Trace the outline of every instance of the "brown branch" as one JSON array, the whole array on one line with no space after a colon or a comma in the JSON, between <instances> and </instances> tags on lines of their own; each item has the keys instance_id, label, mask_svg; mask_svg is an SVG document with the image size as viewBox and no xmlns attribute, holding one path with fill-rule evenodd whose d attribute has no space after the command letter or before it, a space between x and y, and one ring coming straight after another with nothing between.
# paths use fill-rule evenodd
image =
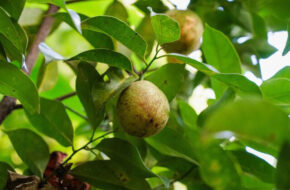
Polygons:
<instances>
[{"instance_id":1,"label":"brown branch","mask_svg":"<svg viewBox=\"0 0 290 190\"><path fill-rule=\"evenodd\" d=\"M71 92L71 93L61 96L57 98L54 99L58 101L62 101L66 99L67 99L76 95L76 92ZM23 108L23 105L21 104L17 104L12 107L11 108L10 113L12 110L21 109ZM6 98L10 98L12 97L8 97Z\"/></svg>"},{"instance_id":2,"label":"brown branch","mask_svg":"<svg viewBox=\"0 0 290 190\"><path fill-rule=\"evenodd\" d=\"M26 58L26 65L28 70L28 74L30 74L34 65L37 60L39 53L39 47L38 47L40 43L45 41L46 37L49 35L54 19L53 17L49 16L50 15L57 12L59 9L60 8L54 5L50 5L45 17L44 18L40 26L32 45L30 49L30 51Z\"/></svg>"},{"instance_id":3,"label":"brown branch","mask_svg":"<svg viewBox=\"0 0 290 190\"><path fill-rule=\"evenodd\" d=\"M11 112L14 108L14 107L16 104L16 99L12 97L5 96L0 103L0 126L1 124L4 120Z\"/></svg>"},{"instance_id":4,"label":"brown branch","mask_svg":"<svg viewBox=\"0 0 290 190\"><path fill-rule=\"evenodd\" d=\"M71 93L61 96L55 99L56 100L61 101L67 99L76 95L76 92L71 92Z\"/></svg>"},{"instance_id":5,"label":"brown branch","mask_svg":"<svg viewBox=\"0 0 290 190\"><path fill-rule=\"evenodd\" d=\"M39 50L38 47L40 43L44 41L49 34L53 23L54 22L54 18L50 16L45 16L47 17L44 17L41 25L40 26L32 45L28 55L27 56L25 61L26 63L27 69L26 74L30 74L39 54ZM5 96L0 103L0 125L11 112L14 108L16 104L16 99L11 97ZM54 5L49 5L49 8L45 15L49 15L57 12L59 8L60 7L58 7Z\"/></svg>"}]
</instances>

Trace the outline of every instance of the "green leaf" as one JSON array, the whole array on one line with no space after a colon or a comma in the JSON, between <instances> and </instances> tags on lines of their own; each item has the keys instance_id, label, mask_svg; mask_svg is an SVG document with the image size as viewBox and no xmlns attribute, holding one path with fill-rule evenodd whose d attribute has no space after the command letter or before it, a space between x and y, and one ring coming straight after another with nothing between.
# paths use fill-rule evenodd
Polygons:
<instances>
[{"instance_id":1,"label":"green leaf","mask_svg":"<svg viewBox=\"0 0 290 190\"><path fill-rule=\"evenodd\" d=\"M110 160L97 160L95 161L87 162L73 169L71 173L79 179L87 182L95 187L103 189L118 190L122 189L127 190L148 190L150 189L149 185L144 178L139 178L133 174L126 170L130 167L122 168L118 163Z\"/></svg>"},{"instance_id":2,"label":"green leaf","mask_svg":"<svg viewBox=\"0 0 290 190\"><path fill-rule=\"evenodd\" d=\"M133 82L137 80L137 77L133 75L129 77L125 75L122 71L115 68L110 68L106 73L110 80L109 82L96 81L93 86L92 89L92 96L94 101L94 105L95 105L97 109L101 109L104 105L107 102L112 98L119 93Z\"/></svg>"},{"instance_id":3,"label":"green leaf","mask_svg":"<svg viewBox=\"0 0 290 190\"><path fill-rule=\"evenodd\" d=\"M114 45L112 39L110 37L103 33L89 30L85 30L81 31L83 32L82 34L85 39L87 39L87 40L94 48L99 49L103 48L106 49L114 50Z\"/></svg>"},{"instance_id":4,"label":"green leaf","mask_svg":"<svg viewBox=\"0 0 290 190\"><path fill-rule=\"evenodd\" d=\"M50 137L55 139L56 140L61 144L64 146L71 146L73 143L73 129L72 124L65 110L65 108L61 102L55 100L51 100L43 98L41 98L40 101L40 105L41 109L39 114L31 114L27 113L27 115L30 121L37 130Z\"/></svg>"},{"instance_id":5,"label":"green leaf","mask_svg":"<svg viewBox=\"0 0 290 190\"><path fill-rule=\"evenodd\" d=\"M194 164L197 164L197 156L195 152L196 144L196 132L192 130L188 129L186 131L182 128L179 126L174 126L170 123L173 118L172 119L172 115L166 127L158 134L149 138L145 139L147 143L164 155L172 156L182 158Z\"/></svg>"},{"instance_id":6,"label":"green leaf","mask_svg":"<svg viewBox=\"0 0 290 190\"><path fill-rule=\"evenodd\" d=\"M207 144L203 144L202 151L200 155L200 169L201 175L205 182L209 185L215 189L228 190L233 190L233 189L237 190L241 189L241 183L239 175L239 168L237 168L235 164L229 155L216 143L211 142Z\"/></svg>"},{"instance_id":7,"label":"green leaf","mask_svg":"<svg viewBox=\"0 0 290 190\"><path fill-rule=\"evenodd\" d=\"M204 53L207 63L213 66L223 73L241 73L241 62L239 57L234 47L229 39L221 32L207 25L206 26L203 36L202 49Z\"/></svg>"},{"instance_id":8,"label":"green leaf","mask_svg":"<svg viewBox=\"0 0 290 190\"><path fill-rule=\"evenodd\" d=\"M218 80L223 83L227 85L236 91L238 94L243 95L250 95L261 96L261 91L259 87L253 82L248 79L244 76L239 74L224 73L222 74L217 74L212 76L213 78Z\"/></svg>"},{"instance_id":9,"label":"green leaf","mask_svg":"<svg viewBox=\"0 0 290 190\"><path fill-rule=\"evenodd\" d=\"M96 147L98 150L104 153L111 158L112 161L114 161L123 167L127 167L128 171L135 176L142 178L156 177L156 175L149 170L145 165L138 151L134 146L127 142L127 141L116 138L109 138L101 141Z\"/></svg>"},{"instance_id":10,"label":"green leaf","mask_svg":"<svg viewBox=\"0 0 290 190\"><path fill-rule=\"evenodd\" d=\"M145 13L148 14L150 13L150 10L147 8L150 7L152 8L154 12L163 13L161 12L166 12L168 9L168 7L164 5L165 4L161 1L163 0L139 0L134 3L135 6Z\"/></svg>"},{"instance_id":11,"label":"green leaf","mask_svg":"<svg viewBox=\"0 0 290 190\"><path fill-rule=\"evenodd\" d=\"M241 175L242 185L244 189L249 190L261 190L259 189L267 190L271 190L275 189L274 186L274 184L266 183L260 180L254 176L250 174L244 173L242 174Z\"/></svg>"},{"instance_id":12,"label":"green leaf","mask_svg":"<svg viewBox=\"0 0 290 190\"><path fill-rule=\"evenodd\" d=\"M157 40L160 45L167 43L173 42L179 40L180 36L180 29L178 23L174 20L168 16L167 15L159 14L158 14L151 17L151 22L156 36Z\"/></svg>"},{"instance_id":13,"label":"green leaf","mask_svg":"<svg viewBox=\"0 0 290 190\"><path fill-rule=\"evenodd\" d=\"M82 28L95 31L101 31L108 35L112 36L114 38L123 44L134 52L143 59L146 49L147 45L143 38L137 33L133 30L125 23L121 21L116 18L108 16L98 16L96 17L90 18L82 22Z\"/></svg>"},{"instance_id":14,"label":"green leaf","mask_svg":"<svg viewBox=\"0 0 290 190\"><path fill-rule=\"evenodd\" d=\"M148 15L146 15L138 26L136 30L143 38L147 43L147 48L145 56L147 58L151 54L154 44L156 38L155 35L152 25L150 16Z\"/></svg>"},{"instance_id":15,"label":"green leaf","mask_svg":"<svg viewBox=\"0 0 290 190\"><path fill-rule=\"evenodd\" d=\"M15 49L16 52L17 50L17 60L21 62L23 61L21 55L25 53L26 48L27 44L27 39L26 35L21 27L15 22L10 19L10 18L2 8L0 6L0 21L1 19L0 28L0 34L4 35L1 37L2 45L3 45L5 50L8 48L8 52L12 54L13 52L14 51L10 49ZM5 41L7 41L12 44L6 45ZM3 38L5 38L4 40L3 42ZM13 47L8 47L11 46ZM20 55L20 59L19 57Z\"/></svg>"},{"instance_id":16,"label":"green leaf","mask_svg":"<svg viewBox=\"0 0 290 190\"><path fill-rule=\"evenodd\" d=\"M187 126L193 129L196 129L197 127L197 114L193 108L186 102L181 100L179 100L178 103L179 111L184 122Z\"/></svg>"},{"instance_id":17,"label":"green leaf","mask_svg":"<svg viewBox=\"0 0 290 190\"><path fill-rule=\"evenodd\" d=\"M204 126L204 124L209 117L210 119L210 116L216 112L216 111L229 102L234 100L235 96L235 92L230 88L227 90L226 90L222 97L217 101L211 105L209 106L204 110L200 113L197 119L197 124L202 127Z\"/></svg>"},{"instance_id":18,"label":"green leaf","mask_svg":"<svg viewBox=\"0 0 290 190\"><path fill-rule=\"evenodd\" d=\"M97 108L95 107L92 95L92 90L94 83L95 82L101 79L100 75L99 74L95 69L94 67L89 64L85 63L80 63L78 66L78 73L76 81L76 91L79 98L87 114L89 122L90 122L93 128L99 127L98 126L103 118L104 112L103 114L104 109Z\"/></svg>"},{"instance_id":19,"label":"green leaf","mask_svg":"<svg viewBox=\"0 0 290 190\"><path fill-rule=\"evenodd\" d=\"M288 30L288 36L287 41L285 47L283 51L283 54L281 55L285 56L290 50L290 23L288 23L287 32Z\"/></svg>"},{"instance_id":20,"label":"green leaf","mask_svg":"<svg viewBox=\"0 0 290 190\"><path fill-rule=\"evenodd\" d=\"M78 61L95 62L99 62L108 64L110 66L119 67L117 68L125 69L129 71L132 71L132 68L130 60L125 56L124 55L114 51L106 49L95 49L93 50L89 50L81 53L69 59L68 61L73 61L77 60Z\"/></svg>"},{"instance_id":21,"label":"green leaf","mask_svg":"<svg viewBox=\"0 0 290 190\"><path fill-rule=\"evenodd\" d=\"M40 52L44 55L45 59L45 63L47 64L53 61L65 60L65 58L53 50L48 46L44 43L43 42L39 44L39 48Z\"/></svg>"},{"instance_id":22,"label":"green leaf","mask_svg":"<svg viewBox=\"0 0 290 190\"><path fill-rule=\"evenodd\" d=\"M11 16L12 17L16 20L18 20L21 14L24 7L25 3L26 0L3 0L1 1L0 2L0 7L1 7L7 11Z\"/></svg>"},{"instance_id":23,"label":"green leaf","mask_svg":"<svg viewBox=\"0 0 290 190\"><path fill-rule=\"evenodd\" d=\"M34 3L38 3L45 4L43 3L48 4L53 4L58 6L62 8L63 8L67 7L65 5L65 0L26 0L29 2Z\"/></svg>"},{"instance_id":24,"label":"green leaf","mask_svg":"<svg viewBox=\"0 0 290 190\"><path fill-rule=\"evenodd\" d=\"M114 45L112 39L107 35L103 33L90 30L88 30L82 29L82 36L95 48L102 48L114 50ZM76 27L72 21L69 14L67 13L61 12L53 15L54 17L55 18L66 23L70 26L77 31L78 31ZM84 20L88 18L87 16L80 14L79 15L81 18L81 20Z\"/></svg>"},{"instance_id":25,"label":"green leaf","mask_svg":"<svg viewBox=\"0 0 290 190\"><path fill-rule=\"evenodd\" d=\"M278 78L286 78L290 80L290 66L286 66L280 70L272 77L271 78L271 79Z\"/></svg>"},{"instance_id":26,"label":"green leaf","mask_svg":"<svg viewBox=\"0 0 290 190\"><path fill-rule=\"evenodd\" d=\"M258 58L267 58L277 51L277 49L273 46L268 43L266 39L251 39L249 40L248 40L242 44L241 45L242 48L246 49L251 53L257 55Z\"/></svg>"},{"instance_id":27,"label":"green leaf","mask_svg":"<svg viewBox=\"0 0 290 190\"><path fill-rule=\"evenodd\" d=\"M18 99L23 105L26 110L32 114L39 111L39 98L37 90L31 79L15 66L9 63L5 62L1 61L3 62L0 62L0 93L5 95L14 97Z\"/></svg>"},{"instance_id":28,"label":"green leaf","mask_svg":"<svg viewBox=\"0 0 290 190\"><path fill-rule=\"evenodd\" d=\"M275 103L282 104L290 105L290 79L284 78L273 78L275 79L270 79L262 83L261 88L263 95L264 98L271 101Z\"/></svg>"},{"instance_id":29,"label":"green leaf","mask_svg":"<svg viewBox=\"0 0 290 190\"><path fill-rule=\"evenodd\" d=\"M265 22L262 17L257 14L252 12L251 14L252 20L252 28L254 36L257 38L267 39L267 30Z\"/></svg>"},{"instance_id":30,"label":"green leaf","mask_svg":"<svg viewBox=\"0 0 290 190\"><path fill-rule=\"evenodd\" d=\"M290 157L290 145L289 141L286 141L281 147L279 155L277 164L276 181L276 185L277 189L282 190L286 190L290 189L290 185L289 181L290 175L289 170L290 172L290 161L289 163Z\"/></svg>"},{"instance_id":31,"label":"green leaf","mask_svg":"<svg viewBox=\"0 0 290 190\"><path fill-rule=\"evenodd\" d=\"M105 15L107 15L112 16L121 20L125 22L127 22L128 16L129 16L125 6L120 2L117 0L115 1L114 1L110 4L106 10Z\"/></svg>"},{"instance_id":32,"label":"green leaf","mask_svg":"<svg viewBox=\"0 0 290 190\"><path fill-rule=\"evenodd\" d=\"M263 145L263 147L268 147L274 151L278 149L284 140L289 139L289 132L290 132L288 115L281 110L277 107L273 105L258 99L243 99L229 104L221 108L209 118L205 124L206 130L210 133L215 133L225 131L232 131L239 138L243 140ZM275 126L275 130L273 130L273 126Z\"/></svg>"},{"instance_id":33,"label":"green leaf","mask_svg":"<svg viewBox=\"0 0 290 190\"><path fill-rule=\"evenodd\" d=\"M42 175L45 169L49 159L49 150L47 145L43 139L38 135L34 132L31 131L27 129L16 129L18 130L5 131L9 137L12 144L17 153L22 160L28 165L30 170L35 174L40 177L42 177Z\"/></svg>"},{"instance_id":34,"label":"green leaf","mask_svg":"<svg viewBox=\"0 0 290 190\"><path fill-rule=\"evenodd\" d=\"M184 80L184 76L185 66L184 64L166 64L145 78L146 80L150 81L155 84L158 88L162 90L166 96L169 102L175 97L179 90Z\"/></svg>"},{"instance_id":35,"label":"green leaf","mask_svg":"<svg viewBox=\"0 0 290 190\"><path fill-rule=\"evenodd\" d=\"M167 54L167 56L175 58L187 64L204 73L210 76L218 72L217 70L210 65L205 64L195 60L187 56L179 54L173 53L169 53L171 54Z\"/></svg>"},{"instance_id":36,"label":"green leaf","mask_svg":"<svg viewBox=\"0 0 290 190\"><path fill-rule=\"evenodd\" d=\"M230 151L235 157L238 161L243 171L244 172L255 176L261 180L267 183L274 183L275 179L275 168L268 163L264 160L252 154L247 152L244 150L233 150L235 151Z\"/></svg>"},{"instance_id":37,"label":"green leaf","mask_svg":"<svg viewBox=\"0 0 290 190\"><path fill-rule=\"evenodd\" d=\"M243 95L255 95L260 96L261 92L258 86L253 82L249 80L245 77L243 75L231 73L218 73L215 68L210 67L212 66L207 65L195 60L183 55L175 54L168 54L165 56L169 56L178 59L191 66L208 75L221 82L226 84L227 85L232 88L240 94Z\"/></svg>"},{"instance_id":38,"label":"green leaf","mask_svg":"<svg viewBox=\"0 0 290 190\"><path fill-rule=\"evenodd\" d=\"M9 176L8 175L8 170L10 171L14 171L12 167L8 164L4 162L0 162L0 189L4 189L5 186L7 182Z\"/></svg>"}]
</instances>

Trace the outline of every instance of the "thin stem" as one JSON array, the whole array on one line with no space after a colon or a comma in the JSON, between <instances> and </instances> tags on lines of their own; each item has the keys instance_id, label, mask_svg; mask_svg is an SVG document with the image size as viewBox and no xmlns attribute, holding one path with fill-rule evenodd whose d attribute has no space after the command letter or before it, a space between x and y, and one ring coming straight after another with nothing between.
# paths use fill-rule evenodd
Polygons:
<instances>
[{"instance_id":1,"label":"thin stem","mask_svg":"<svg viewBox=\"0 0 290 190\"><path fill-rule=\"evenodd\" d=\"M74 150L72 154L61 164L63 166L69 162L74 156L76 154L80 151L83 150L88 149L86 148L91 149L88 146L92 143L110 134L114 132L112 129L111 131L109 131L106 133L96 138L94 138L94 132L93 132L92 136L88 142L84 145L78 149Z\"/></svg>"},{"instance_id":2,"label":"thin stem","mask_svg":"<svg viewBox=\"0 0 290 190\"><path fill-rule=\"evenodd\" d=\"M161 50L161 49L162 48L158 49L159 47L159 43L156 47L156 52L154 56L147 66L145 68L141 73L140 77L138 77L142 80L144 76L144 75L148 70L152 64L153 64L156 59L158 54Z\"/></svg>"},{"instance_id":3,"label":"thin stem","mask_svg":"<svg viewBox=\"0 0 290 190\"><path fill-rule=\"evenodd\" d=\"M59 97L54 100L56 100L61 101L72 97L76 95L76 92L73 92L69 93L65 95Z\"/></svg>"},{"instance_id":4,"label":"thin stem","mask_svg":"<svg viewBox=\"0 0 290 190\"><path fill-rule=\"evenodd\" d=\"M61 96L55 99L55 100L62 101L76 95L76 92L71 92L71 93ZM13 109L13 110L22 109L23 107L23 105L22 104L18 104L14 106Z\"/></svg>"},{"instance_id":5,"label":"thin stem","mask_svg":"<svg viewBox=\"0 0 290 190\"><path fill-rule=\"evenodd\" d=\"M78 116L82 118L87 121L88 121L88 118L75 110L65 105L64 106L65 108L73 113Z\"/></svg>"}]
</instances>

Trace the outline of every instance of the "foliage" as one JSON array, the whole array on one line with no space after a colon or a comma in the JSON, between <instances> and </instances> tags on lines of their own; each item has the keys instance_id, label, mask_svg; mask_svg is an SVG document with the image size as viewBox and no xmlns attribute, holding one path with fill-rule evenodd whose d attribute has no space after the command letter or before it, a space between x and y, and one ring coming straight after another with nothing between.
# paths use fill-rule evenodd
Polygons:
<instances>
[{"instance_id":1,"label":"foliage","mask_svg":"<svg viewBox=\"0 0 290 190\"><path fill-rule=\"evenodd\" d=\"M24 175L38 175L44 183L49 180L43 175L50 159L50 153L57 151L65 152L68 156L54 172L59 179L68 174L90 184L92 189L115 190L149 190L172 189L176 182L180 182L189 189L208 190L270 189L285 190L290 189L290 120L290 73L289 66L282 69L271 78L258 85L244 76L244 72L252 72L256 77L261 78L260 64L259 60L270 56L278 50L267 42L267 32L288 31L288 39L283 52L284 57L289 52L290 4L289 0L247 0L243 1L211 0L192 0L187 8L198 14L204 25L200 59L194 59L190 56L164 52L161 45L176 41L182 36L178 22L165 14L171 3L166 0L138 0L133 4L125 5L126 1L62 0L0 0L0 98L4 97L0 104L0 190L4 188L9 177L8 170L15 171ZM159 134L146 138L138 138L128 135L121 126L116 115L117 100L121 92L136 80L147 80L152 82L163 92L170 103L169 121L166 126ZM190 105L190 96L197 85L211 89L215 94L215 99L208 101L208 107L199 113ZM277 159L277 166L274 167L264 160L248 151L248 147L267 154ZM36 32L45 25L49 27L49 35L40 42L36 40L41 34ZM31 71L27 65L31 56L37 58ZM58 7L52 14L46 15L45 10ZM11 101L8 108L7 96L15 97ZM247 37L246 41L239 43L241 37ZM39 48L40 54L33 49L35 45ZM256 64L252 59L253 55L258 59ZM45 18L50 18L49 23L44 23ZM36 12L41 14L30 14Z\"/></svg>"}]
</instances>

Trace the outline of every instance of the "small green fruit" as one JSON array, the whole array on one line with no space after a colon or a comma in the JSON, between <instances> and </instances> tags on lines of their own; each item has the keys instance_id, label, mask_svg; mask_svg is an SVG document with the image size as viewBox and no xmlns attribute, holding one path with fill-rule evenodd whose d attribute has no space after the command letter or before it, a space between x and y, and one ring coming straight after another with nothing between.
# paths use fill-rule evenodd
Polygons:
<instances>
[{"instance_id":1,"label":"small green fruit","mask_svg":"<svg viewBox=\"0 0 290 190\"><path fill-rule=\"evenodd\" d=\"M165 44L162 46L165 51L169 53L178 53L187 55L191 53L192 51L196 50L200 47L200 43L203 32L203 25L201 20L197 14L192 11L188 10L169 10L166 14L173 19L177 21L180 27L180 39L177 41L170 43Z\"/></svg>"},{"instance_id":2,"label":"small green fruit","mask_svg":"<svg viewBox=\"0 0 290 190\"><path fill-rule=\"evenodd\" d=\"M125 131L129 134L133 136L140 137L148 137L156 134L162 130L165 126L168 120L170 110L168 101L166 97L162 91L156 86L152 83L146 80L142 80L133 83L122 92L118 100L117 107L117 113L118 119L121 125Z\"/></svg>"}]
</instances>

